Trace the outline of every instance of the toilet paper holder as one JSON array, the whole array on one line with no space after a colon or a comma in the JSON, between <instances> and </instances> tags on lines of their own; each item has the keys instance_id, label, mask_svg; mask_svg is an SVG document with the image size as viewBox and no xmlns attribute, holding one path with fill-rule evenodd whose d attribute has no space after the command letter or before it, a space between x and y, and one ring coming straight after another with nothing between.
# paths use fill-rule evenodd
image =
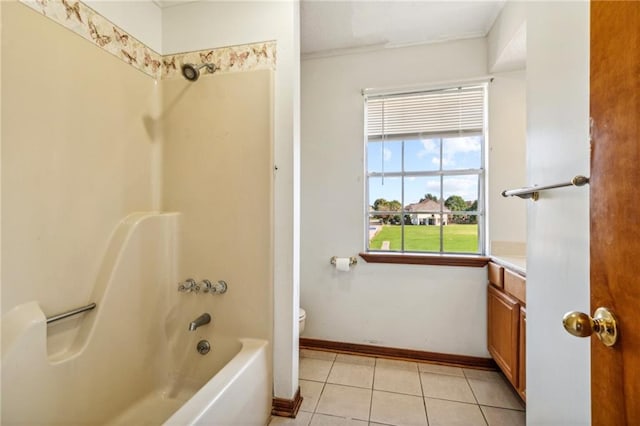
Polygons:
<instances>
[{"instance_id":1,"label":"toilet paper holder","mask_svg":"<svg viewBox=\"0 0 640 426\"><path fill-rule=\"evenodd\" d=\"M351 256L350 258L349 256L349 266L353 266L353 265L357 264L357 259L355 256ZM332 256L330 259L330 264L332 265L336 265L336 262L337 256Z\"/></svg>"}]
</instances>

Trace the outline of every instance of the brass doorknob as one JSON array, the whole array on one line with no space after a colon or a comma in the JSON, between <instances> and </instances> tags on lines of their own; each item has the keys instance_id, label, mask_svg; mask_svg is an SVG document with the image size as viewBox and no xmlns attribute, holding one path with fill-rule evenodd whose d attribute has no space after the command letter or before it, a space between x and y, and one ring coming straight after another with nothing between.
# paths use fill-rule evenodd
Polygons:
<instances>
[{"instance_id":1,"label":"brass doorknob","mask_svg":"<svg viewBox=\"0 0 640 426\"><path fill-rule=\"evenodd\" d=\"M580 312L574 311L566 313L563 318L563 327L571 334L578 337L588 337L595 333L602 342L607 346L613 346L616 342L618 333L617 326L617 321L613 313L606 308L601 307L595 310L593 319L587 314Z\"/></svg>"}]
</instances>

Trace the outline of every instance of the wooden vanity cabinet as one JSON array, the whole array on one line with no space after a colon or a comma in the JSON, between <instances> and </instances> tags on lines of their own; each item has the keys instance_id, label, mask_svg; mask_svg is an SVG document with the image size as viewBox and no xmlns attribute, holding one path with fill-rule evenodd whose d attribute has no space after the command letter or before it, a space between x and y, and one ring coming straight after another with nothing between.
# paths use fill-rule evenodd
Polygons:
<instances>
[{"instance_id":1,"label":"wooden vanity cabinet","mask_svg":"<svg viewBox=\"0 0 640 426\"><path fill-rule=\"evenodd\" d=\"M523 400L526 400L526 310L524 306L520 306L519 325L519 339L518 348L519 352L518 363L519 363L518 370L518 382L517 391Z\"/></svg>"},{"instance_id":2,"label":"wooden vanity cabinet","mask_svg":"<svg viewBox=\"0 0 640 426\"><path fill-rule=\"evenodd\" d=\"M488 304L487 308L488 318L488 350L497 364L514 387L524 401L526 397L526 331L525 278L494 263L489 263Z\"/></svg>"},{"instance_id":3,"label":"wooden vanity cabinet","mask_svg":"<svg viewBox=\"0 0 640 426\"><path fill-rule=\"evenodd\" d=\"M517 388L518 384L518 357L519 353L518 340L519 336L520 308L518 301L495 287L491 284L488 289L488 350L509 381Z\"/></svg>"}]
</instances>

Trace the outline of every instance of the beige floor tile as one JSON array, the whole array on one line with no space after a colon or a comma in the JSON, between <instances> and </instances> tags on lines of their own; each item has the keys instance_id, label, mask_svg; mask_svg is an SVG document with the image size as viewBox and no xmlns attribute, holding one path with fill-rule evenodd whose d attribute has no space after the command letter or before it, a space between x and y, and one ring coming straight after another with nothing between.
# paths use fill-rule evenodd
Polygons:
<instances>
[{"instance_id":1,"label":"beige floor tile","mask_svg":"<svg viewBox=\"0 0 640 426\"><path fill-rule=\"evenodd\" d=\"M332 384L326 384L323 391L316 409L316 413L326 414L341 417L345 417L362 420L368 420L369 416L370 400L372 391L369 389L358 388Z\"/></svg>"},{"instance_id":2,"label":"beige floor tile","mask_svg":"<svg viewBox=\"0 0 640 426\"><path fill-rule=\"evenodd\" d=\"M291 418L284 417L272 416L268 426L277 426L281 425L292 426L308 426L311 420L312 413L299 411L295 419Z\"/></svg>"},{"instance_id":3,"label":"beige floor tile","mask_svg":"<svg viewBox=\"0 0 640 426\"><path fill-rule=\"evenodd\" d=\"M450 375L455 376L464 377L464 374L462 368L434 364L422 363L418 363L418 370L421 372L426 372L433 373Z\"/></svg>"},{"instance_id":4,"label":"beige floor tile","mask_svg":"<svg viewBox=\"0 0 640 426\"><path fill-rule=\"evenodd\" d=\"M479 404L495 407L520 410L524 410L524 406L521 399L517 395L511 386L504 380L491 380L473 379L469 378L468 381Z\"/></svg>"},{"instance_id":5,"label":"beige floor tile","mask_svg":"<svg viewBox=\"0 0 640 426\"><path fill-rule=\"evenodd\" d=\"M419 397L386 392L374 391L371 406L371 416L370 421L392 425L405 426L428 426L423 399Z\"/></svg>"},{"instance_id":6,"label":"beige floor tile","mask_svg":"<svg viewBox=\"0 0 640 426\"><path fill-rule=\"evenodd\" d=\"M335 361L333 365L326 383L330 383L367 388L371 389L373 384L374 370L374 366L347 363Z\"/></svg>"},{"instance_id":7,"label":"beige floor tile","mask_svg":"<svg viewBox=\"0 0 640 426\"><path fill-rule=\"evenodd\" d=\"M375 366L375 358L371 357L345 354L337 354L335 361L346 363L364 365Z\"/></svg>"},{"instance_id":8,"label":"beige floor tile","mask_svg":"<svg viewBox=\"0 0 640 426\"><path fill-rule=\"evenodd\" d=\"M331 416L317 413L313 415L310 425L313 426L367 426L369 422L361 420L355 420L350 418Z\"/></svg>"},{"instance_id":9,"label":"beige floor tile","mask_svg":"<svg viewBox=\"0 0 640 426\"><path fill-rule=\"evenodd\" d=\"M525 412L521 411L491 407L481 406L481 407L489 426L525 426L526 422L526 417Z\"/></svg>"},{"instance_id":10,"label":"beige floor tile","mask_svg":"<svg viewBox=\"0 0 640 426\"><path fill-rule=\"evenodd\" d=\"M314 412L320 397L324 384L320 382L309 381L305 380L299 380L300 392L303 399L300 409L303 411Z\"/></svg>"},{"instance_id":11,"label":"beige floor tile","mask_svg":"<svg viewBox=\"0 0 640 426\"><path fill-rule=\"evenodd\" d=\"M300 349L300 357L307 358L311 358L325 360L333 361L336 357L336 353L332 352L320 351L305 349Z\"/></svg>"},{"instance_id":12,"label":"beige floor tile","mask_svg":"<svg viewBox=\"0 0 640 426\"><path fill-rule=\"evenodd\" d=\"M379 360L378 360L375 367L374 384L373 388L377 390L422 396L422 390L420 384L419 374L416 367L415 371L403 368L391 368L379 365Z\"/></svg>"},{"instance_id":13,"label":"beige floor tile","mask_svg":"<svg viewBox=\"0 0 640 426\"><path fill-rule=\"evenodd\" d=\"M486 422L478 405L437 399L425 398L426 408L429 426L486 426Z\"/></svg>"},{"instance_id":14,"label":"beige floor tile","mask_svg":"<svg viewBox=\"0 0 640 426\"><path fill-rule=\"evenodd\" d=\"M417 371L417 363L413 362L398 360L387 359L381 358L376 358L376 366L384 368L391 368L407 370L412 371Z\"/></svg>"},{"instance_id":15,"label":"beige floor tile","mask_svg":"<svg viewBox=\"0 0 640 426\"><path fill-rule=\"evenodd\" d=\"M464 377L460 377L429 373L420 373L423 391L425 397L435 398L461 402L477 403L467 381Z\"/></svg>"},{"instance_id":16,"label":"beige floor tile","mask_svg":"<svg viewBox=\"0 0 640 426\"><path fill-rule=\"evenodd\" d=\"M325 382L330 372L333 361L310 358L300 358L299 363L299 379Z\"/></svg>"},{"instance_id":17,"label":"beige floor tile","mask_svg":"<svg viewBox=\"0 0 640 426\"><path fill-rule=\"evenodd\" d=\"M492 371L472 369L463 369L465 376L470 379L478 379L485 380L500 381L504 379L501 373L496 371Z\"/></svg>"}]
</instances>

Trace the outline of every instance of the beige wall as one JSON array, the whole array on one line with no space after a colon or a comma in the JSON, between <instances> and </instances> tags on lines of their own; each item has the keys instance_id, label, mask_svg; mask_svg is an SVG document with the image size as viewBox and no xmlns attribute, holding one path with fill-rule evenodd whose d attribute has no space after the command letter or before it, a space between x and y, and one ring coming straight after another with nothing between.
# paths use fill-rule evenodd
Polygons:
<instances>
[{"instance_id":1,"label":"beige wall","mask_svg":"<svg viewBox=\"0 0 640 426\"><path fill-rule=\"evenodd\" d=\"M363 104L361 89L420 86L480 77L486 74L486 42L483 38L319 58L309 58L302 61L302 174L301 305L307 312L305 336L310 338L404 348L443 353L488 357L486 346L486 304L478 302L486 299L486 268L476 268L375 264L361 261L347 273L337 272L329 263L330 256L354 256L363 250L365 241L364 208ZM430 327L434 323L464 323L453 334L444 328Z\"/></svg>"},{"instance_id":2,"label":"beige wall","mask_svg":"<svg viewBox=\"0 0 640 426\"><path fill-rule=\"evenodd\" d=\"M130 212L153 209L152 158L159 145L151 139L145 127L145 118L153 112L153 105L158 103L156 86L151 78L27 7L13 2L2 2L2 229L2 312L30 300L37 300L46 314L50 315L87 303L109 238L117 223Z\"/></svg>"},{"instance_id":3,"label":"beige wall","mask_svg":"<svg viewBox=\"0 0 640 426\"><path fill-rule=\"evenodd\" d=\"M267 70L249 72L207 75L192 83L182 79L162 81L163 99L162 117L164 141L163 210L182 212L181 231L181 257L178 268L180 279L190 278L228 281L229 290L223 295L184 294L185 298L199 299L195 306L210 308L215 327L223 334L271 339L272 330L273 223L272 118L272 72ZM201 312L194 308L196 317Z\"/></svg>"},{"instance_id":4,"label":"beige wall","mask_svg":"<svg viewBox=\"0 0 640 426\"><path fill-rule=\"evenodd\" d=\"M494 74L494 79L489 88L488 106L489 110L488 165L488 206L489 252L494 255L525 255L526 233L526 211L527 203L516 197L505 198L501 194L503 190L527 186L526 175L526 72L522 70L511 72Z\"/></svg>"}]
</instances>

